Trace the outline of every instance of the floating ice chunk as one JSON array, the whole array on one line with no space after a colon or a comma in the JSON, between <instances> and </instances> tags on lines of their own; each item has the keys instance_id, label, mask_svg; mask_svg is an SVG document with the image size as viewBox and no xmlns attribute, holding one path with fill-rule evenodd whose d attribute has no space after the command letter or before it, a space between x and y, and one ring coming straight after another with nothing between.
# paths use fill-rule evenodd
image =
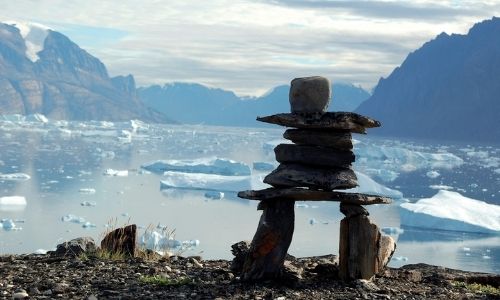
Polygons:
<instances>
[{"instance_id":1,"label":"floating ice chunk","mask_svg":"<svg viewBox=\"0 0 500 300\"><path fill-rule=\"evenodd\" d=\"M404 229L403 229L396 227L385 227L381 228L381 231L387 234L397 235L402 234L404 233Z\"/></svg>"},{"instance_id":2,"label":"floating ice chunk","mask_svg":"<svg viewBox=\"0 0 500 300\"><path fill-rule=\"evenodd\" d=\"M454 189L453 187L445 185L430 185L429 188L437 190L450 190Z\"/></svg>"},{"instance_id":3,"label":"floating ice chunk","mask_svg":"<svg viewBox=\"0 0 500 300\"><path fill-rule=\"evenodd\" d=\"M314 218L310 218L308 222L309 222L310 225L313 225L318 223L318 221Z\"/></svg>"},{"instance_id":4,"label":"floating ice chunk","mask_svg":"<svg viewBox=\"0 0 500 300\"><path fill-rule=\"evenodd\" d=\"M126 130L121 130L118 135L117 137L120 142L125 143L131 143L132 139L132 133Z\"/></svg>"},{"instance_id":5,"label":"floating ice chunk","mask_svg":"<svg viewBox=\"0 0 500 300\"><path fill-rule=\"evenodd\" d=\"M406 261L404 262L408 261L408 257L400 256L396 256L398 257L392 257L392 260L397 261Z\"/></svg>"},{"instance_id":6,"label":"floating ice chunk","mask_svg":"<svg viewBox=\"0 0 500 300\"><path fill-rule=\"evenodd\" d=\"M265 162L254 162L253 165L253 169L259 171L270 171L274 170L275 167L274 164Z\"/></svg>"},{"instance_id":7,"label":"floating ice chunk","mask_svg":"<svg viewBox=\"0 0 500 300\"><path fill-rule=\"evenodd\" d=\"M83 223L82 226L83 228L88 229L92 228L96 228L96 225L87 221L88 222Z\"/></svg>"},{"instance_id":8,"label":"floating ice chunk","mask_svg":"<svg viewBox=\"0 0 500 300\"><path fill-rule=\"evenodd\" d=\"M11 219L2 219L0 222L1 226L3 229L8 231L11 230L15 230L17 228L15 222Z\"/></svg>"},{"instance_id":9,"label":"floating ice chunk","mask_svg":"<svg viewBox=\"0 0 500 300\"><path fill-rule=\"evenodd\" d=\"M469 252L472 250L468 247L463 247L463 251L465 252Z\"/></svg>"},{"instance_id":10,"label":"floating ice chunk","mask_svg":"<svg viewBox=\"0 0 500 300\"><path fill-rule=\"evenodd\" d=\"M48 120L44 115L40 114L31 114L33 115L28 115L25 117L25 121L27 122L38 123L44 123L42 124L48 123Z\"/></svg>"},{"instance_id":11,"label":"floating ice chunk","mask_svg":"<svg viewBox=\"0 0 500 300\"><path fill-rule=\"evenodd\" d=\"M169 189L173 188L178 189L205 190L223 192L233 192L251 189L251 180L250 176L227 176L211 174L188 173L170 172L164 172L164 178L161 182L160 189Z\"/></svg>"},{"instance_id":12,"label":"floating ice chunk","mask_svg":"<svg viewBox=\"0 0 500 300\"><path fill-rule=\"evenodd\" d=\"M5 197L0 197L0 206L26 206L26 198L25 198L22 196L7 196Z\"/></svg>"},{"instance_id":13,"label":"floating ice chunk","mask_svg":"<svg viewBox=\"0 0 500 300\"><path fill-rule=\"evenodd\" d=\"M123 177L127 177L129 174L128 170L122 170L106 169L103 174L103 175L110 176Z\"/></svg>"},{"instance_id":14,"label":"floating ice chunk","mask_svg":"<svg viewBox=\"0 0 500 300\"><path fill-rule=\"evenodd\" d=\"M231 176L235 176L250 175L251 173L249 166L243 163L231 160L211 157L213 158L205 158L190 160L161 160L143 165L141 167L149 171L156 173L163 173L167 171L171 171L187 173L196 173L213 174Z\"/></svg>"},{"instance_id":15,"label":"floating ice chunk","mask_svg":"<svg viewBox=\"0 0 500 300\"><path fill-rule=\"evenodd\" d=\"M9 181L26 181L30 179L31 178L30 175L23 173L17 173L1 174L0 172L0 180Z\"/></svg>"},{"instance_id":16,"label":"floating ice chunk","mask_svg":"<svg viewBox=\"0 0 500 300\"><path fill-rule=\"evenodd\" d=\"M224 198L224 194L223 192L215 191L208 191L204 193L205 198L206 198L214 200L220 200Z\"/></svg>"},{"instance_id":17,"label":"floating ice chunk","mask_svg":"<svg viewBox=\"0 0 500 300\"><path fill-rule=\"evenodd\" d=\"M69 214L64 216L60 219L64 222L68 222L80 224L84 224L86 222L85 218L77 216L72 214Z\"/></svg>"},{"instance_id":18,"label":"floating ice chunk","mask_svg":"<svg viewBox=\"0 0 500 300\"><path fill-rule=\"evenodd\" d=\"M309 208L309 205L305 203L296 203L295 206L297 208Z\"/></svg>"},{"instance_id":19,"label":"floating ice chunk","mask_svg":"<svg viewBox=\"0 0 500 300\"><path fill-rule=\"evenodd\" d=\"M96 202L86 201L84 201L79 204L82 206L91 207L96 206Z\"/></svg>"},{"instance_id":20,"label":"floating ice chunk","mask_svg":"<svg viewBox=\"0 0 500 300\"><path fill-rule=\"evenodd\" d=\"M115 152L111 151L104 151L103 152L102 151L100 155L102 158L109 159L114 159L115 157Z\"/></svg>"},{"instance_id":21,"label":"floating ice chunk","mask_svg":"<svg viewBox=\"0 0 500 300\"><path fill-rule=\"evenodd\" d=\"M80 190L79 188L79 193L84 194L95 194L96 192L97 191L93 188L81 188Z\"/></svg>"},{"instance_id":22,"label":"floating ice chunk","mask_svg":"<svg viewBox=\"0 0 500 300\"><path fill-rule=\"evenodd\" d=\"M430 170L432 171L428 171L426 174L426 176L433 179L439 177L440 175L440 173L434 170Z\"/></svg>"},{"instance_id":23,"label":"floating ice chunk","mask_svg":"<svg viewBox=\"0 0 500 300\"><path fill-rule=\"evenodd\" d=\"M181 241L174 239L172 237L163 234L156 231L151 231L147 230L138 240L138 244L144 248L158 252L169 252L173 250L176 251L181 251L184 249L188 249L196 247L200 244L199 240L195 240Z\"/></svg>"},{"instance_id":24,"label":"floating ice chunk","mask_svg":"<svg viewBox=\"0 0 500 300\"><path fill-rule=\"evenodd\" d=\"M359 172L355 172L358 180L358 187L351 189L345 190L345 192L354 193L361 193L377 195L389 197L395 199L403 199L403 194L399 191L391 189L378 183L365 174Z\"/></svg>"},{"instance_id":25,"label":"floating ice chunk","mask_svg":"<svg viewBox=\"0 0 500 300\"><path fill-rule=\"evenodd\" d=\"M401 223L408 226L447 230L471 232L500 233L500 206L491 204L465 197L456 192L440 190L436 195L431 198L422 199L414 203L407 203L401 204Z\"/></svg>"},{"instance_id":26,"label":"floating ice chunk","mask_svg":"<svg viewBox=\"0 0 500 300\"><path fill-rule=\"evenodd\" d=\"M491 257L487 255L483 255L482 258L485 259L491 259Z\"/></svg>"}]
</instances>

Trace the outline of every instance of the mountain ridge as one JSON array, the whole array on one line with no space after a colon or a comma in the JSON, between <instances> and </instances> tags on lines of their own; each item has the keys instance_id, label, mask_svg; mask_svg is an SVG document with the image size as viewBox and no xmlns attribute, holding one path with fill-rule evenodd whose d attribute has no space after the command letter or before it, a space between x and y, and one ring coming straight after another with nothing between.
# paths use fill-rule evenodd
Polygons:
<instances>
[{"instance_id":1,"label":"mountain ridge","mask_svg":"<svg viewBox=\"0 0 500 300\"><path fill-rule=\"evenodd\" d=\"M441 33L418 49L410 53L401 65L393 70L389 76L380 80L370 98L355 111L379 119L382 123L382 127L373 133L389 136L438 139L463 141L496 142L500 141L500 87L500 82L495 79L500 77L500 18L494 18L475 24L466 35Z\"/></svg>"}]
</instances>

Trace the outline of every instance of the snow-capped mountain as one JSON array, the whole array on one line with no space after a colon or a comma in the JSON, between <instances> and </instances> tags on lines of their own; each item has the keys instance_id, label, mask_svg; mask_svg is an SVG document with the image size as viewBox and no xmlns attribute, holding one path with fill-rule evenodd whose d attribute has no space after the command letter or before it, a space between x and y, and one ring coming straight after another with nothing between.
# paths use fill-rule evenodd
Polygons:
<instances>
[{"instance_id":1,"label":"snow-capped mountain","mask_svg":"<svg viewBox=\"0 0 500 300\"><path fill-rule=\"evenodd\" d=\"M42 113L50 118L74 120L108 120L112 121L138 119L156 122L166 121L168 119L146 107L137 97L134 79L131 75L110 78L105 66L100 60L86 52L64 35L40 24L9 21L4 23L0 23L0 114L25 114Z\"/></svg>"}]
</instances>

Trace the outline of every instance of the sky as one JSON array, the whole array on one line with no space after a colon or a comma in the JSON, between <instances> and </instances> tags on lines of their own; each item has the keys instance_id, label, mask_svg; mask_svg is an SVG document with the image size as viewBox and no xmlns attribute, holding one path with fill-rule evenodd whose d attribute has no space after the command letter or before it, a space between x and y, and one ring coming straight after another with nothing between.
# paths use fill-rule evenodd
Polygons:
<instances>
[{"instance_id":1,"label":"sky","mask_svg":"<svg viewBox=\"0 0 500 300\"><path fill-rule=\"evenodd\" d=\"M316 75L326 76L334 82L351 83L371 91L381 77L386 77L403 62L406 56L442 32L465 34L473 24L500 15L500 1L440 0L389 1L385 0L253 0L123 0L117 1L95 0L19 0L13 1L1 0L0 20L11 20L40 23L64 34L105 63L111 76L133 74L139 86L177 82L193 82L234 91L240 96L261 95L274 86L289 83L293 78Z\"/></svg>"}]
</instances>

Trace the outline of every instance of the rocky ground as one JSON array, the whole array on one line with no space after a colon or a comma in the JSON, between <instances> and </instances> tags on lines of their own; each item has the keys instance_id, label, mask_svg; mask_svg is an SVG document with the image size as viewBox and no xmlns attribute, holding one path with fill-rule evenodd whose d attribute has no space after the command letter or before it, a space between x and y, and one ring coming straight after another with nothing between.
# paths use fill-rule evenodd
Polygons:
<instances>
[{"instance_id":1,"label":"rocky ground","mask_svg":"<svg viewBox=\"0 0 500 300\"><path fill-rule=\"evenodd\" d=\"M278 282L245 283L240 281L238 276L231 271L231 262L224 260L202 260L198 257L143 258L113 259L90 255L80 255L76 257L67 257L44 255L17 255L13 256L0 256L0 299L153 299L500 299L499 289L500 275L496 275L466 272L421 264L415 265L408 265L399 269L387 269L383 275L375 277L372 282L360 280L349 283L343 283L337 279L336 256L328 256L296 259L290 256L286 263L288 272L284 279Z\"/></svg>"}]
</instances>

